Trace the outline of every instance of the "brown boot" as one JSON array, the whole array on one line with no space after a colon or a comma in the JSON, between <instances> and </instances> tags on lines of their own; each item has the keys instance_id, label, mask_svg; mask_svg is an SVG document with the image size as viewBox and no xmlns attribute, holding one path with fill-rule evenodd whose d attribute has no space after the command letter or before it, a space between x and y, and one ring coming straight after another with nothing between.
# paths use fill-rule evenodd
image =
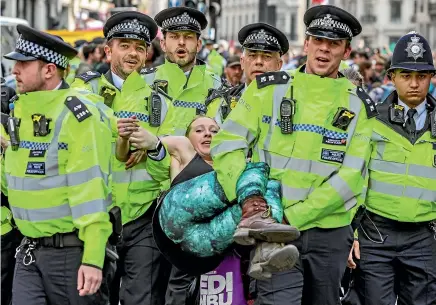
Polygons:
<instances>
[{"instance_id":1,"label":"brown boot","mask_svg":"<svg viewBox=\"0 0 436 305\"><path fill-rule=\"evenodd\" d=\"M261 242L255 247L255 256L251 259L248 274L251 277L258 280L265 280L271 278L272 273L289 270L294 267L299 257L299 250L293 245L286 245L275 243L271 243Z\"/></svg>"},{"instance_id":2,"label":"brown boot","mask_svg":"<svg viewBox=\"0 0 436 305\"><path fill-rule=\"evenodd\" d=\"M257 240L275 243L288 243L299 238L300 234L297 228L289 225L278 223L272 218L270 208L266 203L264 199L260 197L252 197L244 202L242 212L242 218L234 235L234 241L241 245L254 245Z\"/></svg>"}]
</instances>

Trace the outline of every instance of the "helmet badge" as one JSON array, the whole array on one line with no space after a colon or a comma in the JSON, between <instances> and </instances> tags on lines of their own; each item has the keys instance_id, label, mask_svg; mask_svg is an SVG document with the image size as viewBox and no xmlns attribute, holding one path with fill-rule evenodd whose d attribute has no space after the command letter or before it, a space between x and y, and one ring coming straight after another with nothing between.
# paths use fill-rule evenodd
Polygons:
<instances>
[{"instance_id":1,"label":"helmet badge","mask_svg":"<svg viewBox=\"0 0 436 305\"><path fill-rule=\"evenodd\" d=\"M423 53L427 51L423 48L423 43L420 43L420 37L417 37L416 35L411 37L411 42L409 42L408 41L406 50L408 54L407 57L413 57L415 61L419 58L423 58Z\"/></svg>"}]
</instances>

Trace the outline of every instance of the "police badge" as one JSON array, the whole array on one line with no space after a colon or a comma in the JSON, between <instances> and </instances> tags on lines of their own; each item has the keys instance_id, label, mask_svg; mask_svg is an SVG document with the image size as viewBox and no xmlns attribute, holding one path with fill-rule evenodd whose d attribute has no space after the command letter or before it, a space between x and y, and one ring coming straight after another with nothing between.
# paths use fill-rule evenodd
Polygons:
<instances>
[{"instance_id":1,"label":"police badge","mask_svg":"<svg viewBox=\"0 0 436 305\"><path fill-rule=\"evenodd\" d=\"M407 43L407 47L405 51L407 51L408 55L408 57L413 57L415 61L419 58L423 58L423 54L426 50L424 49L423 45L424 44L419 42L420 38L416 36L412 36L414 37L411 37L411 42L409 42Z\"/></svg>"}]
</instances>

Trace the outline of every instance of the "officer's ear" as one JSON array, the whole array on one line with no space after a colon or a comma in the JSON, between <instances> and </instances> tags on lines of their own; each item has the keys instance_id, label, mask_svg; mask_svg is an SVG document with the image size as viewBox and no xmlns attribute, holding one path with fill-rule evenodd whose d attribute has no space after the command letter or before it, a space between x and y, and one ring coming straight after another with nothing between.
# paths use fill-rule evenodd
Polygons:
<instances>
[{"instance_id":1,"label":"officer's ear","mask_svg":"<svg viewBox=\"0 0 436 305\"><path fill-rule=\"evenodd\" d=\"M197 35L197 54L201 49L202 45L202 41Z\"/></svg>"},{"instance_id":2,"label":"officer's ear","mask_svg":"<svg viewBox=\"0 0 436 305\"><path fill-rule=\"evenodd\" d=\"M112 48L114 42L112 41L114 40L110 40L104 47L104 51L106 55L107 60L109 61L111 60Z\"/></svg>"},{"instance_id":3,"label":"officer's ear","mask_svg":"<svg viewBox=\"0 0 436 305\"><path fill-rule=\"evenodd\" d=\"M41 68L41 70L45 79L50 79L57 75L59 77L58 68L55 64L51 63L44 63Z\"/></svg>"},{"instance_id":4,"label":"officer's ear","mask_svg":"<svg viewBox=\"0 0 436 305\"><path fill-rule=\"evenodd\" d=\"M343 58L343 60L347 60L348 59L350 55L352 50L351 46L351 42L348 40L346 40L345 45L345 52Z\"/></svg>"},{"instance_id":5,"label":"officer's ear","mask_svg":"<svg viewBox=\"0 0 436 305\"><path fill-rule=\"evenodd\" d=\"M166 35L163 35L165 36L161 39L160 40L160 44L161 48L164 53L166 52Z\"/></svg>"}]
</instances>

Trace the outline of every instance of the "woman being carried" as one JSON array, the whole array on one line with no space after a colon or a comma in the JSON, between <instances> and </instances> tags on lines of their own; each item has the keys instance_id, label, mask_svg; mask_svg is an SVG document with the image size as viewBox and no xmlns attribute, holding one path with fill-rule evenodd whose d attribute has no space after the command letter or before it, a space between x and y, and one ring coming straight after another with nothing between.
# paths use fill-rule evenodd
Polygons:
<instances>
[{"instance_id":1,"label":"woman being carried","mask_svg":"<svg viewBox=\"0 0 436 305\"><path fill-rule=\"evenodd\" d=\"M234 241L244 245L256 245L256 250L251 262L248 274L252 277L262 279L270 277L272 272L284 271L293 267L299 257L296 246L279 244L292 241L300 237L297 229L288 225L281 225L283 218L283 209L281 203L281 187L278 181L268 180L269 168L266 163L247 163L247 167L238 182L237 188L238 202L242 203L249 198L263 197L267 203L259 201L251 211L243 211L237 202L229 202L216 178L210 154L210 144L213 136L220 130L214 119L200 116L193 120L189 126L186 137L174 136L163 137L161 140L171 157L171 163L169 175L171 179L171 188L160 199L155 214L154 234L156 242L161 251L176 267L191 274L196 275L210 271L216 267L216 263L209 266L210 270L206 270L198 267L194 268L181 258L182 252L200 260L192 263L200 264L201 259L218 262ZM119 137L129 138L128 144L137 149L146 150L156 144L156 137L143 128L138 127L135 118L118 120ZM243 213L258 214L263 211L262 218L275 220L271 230L259 229L245 232L243 237L234 235ZM169 239L179 250L177 254L164 248L161 238ZM128 149L120 145L118 140L116 155L118 159L125 160Z\"/></svg>"}]
</instances>

